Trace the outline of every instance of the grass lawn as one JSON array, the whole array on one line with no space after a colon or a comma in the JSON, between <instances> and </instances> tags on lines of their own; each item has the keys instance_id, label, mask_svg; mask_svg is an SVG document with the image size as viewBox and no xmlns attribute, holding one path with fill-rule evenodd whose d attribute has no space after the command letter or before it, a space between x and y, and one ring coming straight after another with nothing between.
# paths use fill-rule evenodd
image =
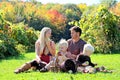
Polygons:
<instances>
[{"instance_id":1,"label":"grass lawn","mask_svg":"<svg viewBox=\"0 0 120 80\"><path fill-rule=\"evenodd\" d=\"M120 54L109 54L105 55L101 54L94 54L91 56L92 60L92 62L94 62L98 64L98 66L102 66L102 65L106 66L107 69L114 70L114 72L112 73L104 73L100 72L93 74L85 74L79 73L75 74L63 73L55 73L51 72L41 73L37 71L36 72L34 71L30 71L29 73L25 73L15 74L13 73L15 69L19 67L26 62L31 60L35 58L35 54L33 53L27 53L27 54L19 56L20 57L12 57L2 60L0 60L0 80L120 80Z\"/></svg>"}]
</instances>

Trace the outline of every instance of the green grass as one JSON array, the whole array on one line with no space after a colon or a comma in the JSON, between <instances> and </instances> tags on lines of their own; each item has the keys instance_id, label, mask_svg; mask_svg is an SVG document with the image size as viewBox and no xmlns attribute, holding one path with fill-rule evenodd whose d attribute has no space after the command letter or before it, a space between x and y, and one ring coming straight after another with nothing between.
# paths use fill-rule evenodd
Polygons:
<instances>
[{"instance_id":1,"label":"green grass","mask_svg":"<svg viewBox=\"0 0 120 80\"><path fill-rule=\"evenodd\" d=\"M107 69L114 70L114 72L112 73L104 73L100 72L93 74L83 74L79 73L75 74L63 73L55 73L51 72L41 73L37 71L36 72L34 71L30 71L29 73L25 73L15 74L13 73L15 69L19 67L26 62L31 60L35 58L35 54L33 53L27 53L27 54L19 56L20 57L12 57L2 60L0 60L0 80L120 80L120 54L109 54L105 55L101 54L93 54L91 57L93 62L97 63L99 65L97 66L102 66L102 65L106 66Z\"/></svg>"}]
</instances>

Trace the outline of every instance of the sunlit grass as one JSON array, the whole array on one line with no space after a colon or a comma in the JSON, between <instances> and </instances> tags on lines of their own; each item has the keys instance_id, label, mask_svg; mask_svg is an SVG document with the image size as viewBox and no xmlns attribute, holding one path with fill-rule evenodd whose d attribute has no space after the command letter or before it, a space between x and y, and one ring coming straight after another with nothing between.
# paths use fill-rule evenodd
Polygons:
<instances>
[{"instance_id":1,"label":"sunlit grass","mask_svg":"<svg viewBox=\"0 0 120 80\"><path fill-rule=\"evenodd\" d=\"M19 67L26 62L34 59L35 58L35 54L33 53L27 53L27 54L19 56L20 57L12 57L2 60L0 60L0 80L120 80L120 62L119 57L120 59L120 54L105 54L107 55L99 54L94 54L91 56L92 60L92 62L94 62L98 64L98 66L100 66L104 65L107 69L114 70L114 72L112 73L104 73L100 72L93 74L86 74L78 73L74 74L64 73L52 73L54 72L41 73L37 71L35 72L36 71L31 71L27 73L15 74L13 73L15 69Z\"/></svg>"}]
</instances>

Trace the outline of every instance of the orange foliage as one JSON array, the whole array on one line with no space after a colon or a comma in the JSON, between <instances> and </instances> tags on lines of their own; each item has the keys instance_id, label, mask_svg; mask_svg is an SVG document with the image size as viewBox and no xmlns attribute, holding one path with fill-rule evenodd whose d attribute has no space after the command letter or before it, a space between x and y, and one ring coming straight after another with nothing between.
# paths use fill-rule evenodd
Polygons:
<instances>
[{"instance_id":1,"label":"orange foliage","mask_svg":"<svg viewBox=\"0 0 120 80\"><path fill-rule=\"evenodd\" d=\"M110 11L111 11L115 14L119 16L120 16L120 2L118 2L115 6L110 9Z\"/></svg>"},{"instance_id":2,"label":"orange foliage","mask_svg":"<svg viewBox=\"0 0 120 80\"><path fill-rule=\"evenodd\" d=\"M0 9L2 9L4 13L4 16L2 16L6 19L5 20L12 22L19 22L24 20L24 17L28 22L32 19L30 18L38 18L42 19L41 18L46 20L50 22L54 27L55 25L55 27L60 29L65 27L66 17L57 10L61 10L62 6L63 5L54 5L57 7L53 7L55 8L49 10L48 7L47 3L46 5L42 4L43 5L37 5L31 2L22 2L24 1L20 2L16 3L18 2L1 2L0 5Z\"/></svg>"},{"instance_id":3,"label":"orange foliage","mask_svg":"<svg viewBox=\"0 0 120 80\"><path fill-rule=\"evenodd\" d=\"M64 27L65 25L66 18L60 13L56 10L50 9L52 10L48 10L46 14L46 18L49 20L50 20L51 23L60 28Z\"/></svg>"}]
</instances>

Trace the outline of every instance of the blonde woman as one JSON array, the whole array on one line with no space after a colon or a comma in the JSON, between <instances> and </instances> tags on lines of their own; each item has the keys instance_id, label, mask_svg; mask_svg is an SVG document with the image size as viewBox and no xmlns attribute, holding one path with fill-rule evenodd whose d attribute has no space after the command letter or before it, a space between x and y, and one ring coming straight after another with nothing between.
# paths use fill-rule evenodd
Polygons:
<instances>
[{"instance_id":1,"label":"blonde woman","mask_svg":"<svg viewBox=\"0 0 120 80\"><path fill-rule=\"evenodd\" d=\"M51 35L51 29L47 27L44 27L41 31L39 39L36 41L35 48L37 62L42 61L47 62L45 63L49 63L50 59L51 54L53 57L55 54L55 45L54 41L53 41L50 39Z\"/></svg>"},{"instance_id":2,"label":"blonde woman","mask_svg":"<svg viewBox=\"0 0 120 80\"><path fill-rule=\"evenodd\" d=\"M52 32L50 28L46 27L44 27L41 31L40 35L38 39L35 44L35 47L36 59L30 62L28 62L23 65L18 69L13 72L18 73L26 71L32 67L36 67L35 68L40 70L42 68L48 63L49 63L51 58L53 57L51 56L54 56L56 52L55 51L55 45L54 40L53 42L50 38L51 36L51 32Z\"/></svg>"}]
</instances>

